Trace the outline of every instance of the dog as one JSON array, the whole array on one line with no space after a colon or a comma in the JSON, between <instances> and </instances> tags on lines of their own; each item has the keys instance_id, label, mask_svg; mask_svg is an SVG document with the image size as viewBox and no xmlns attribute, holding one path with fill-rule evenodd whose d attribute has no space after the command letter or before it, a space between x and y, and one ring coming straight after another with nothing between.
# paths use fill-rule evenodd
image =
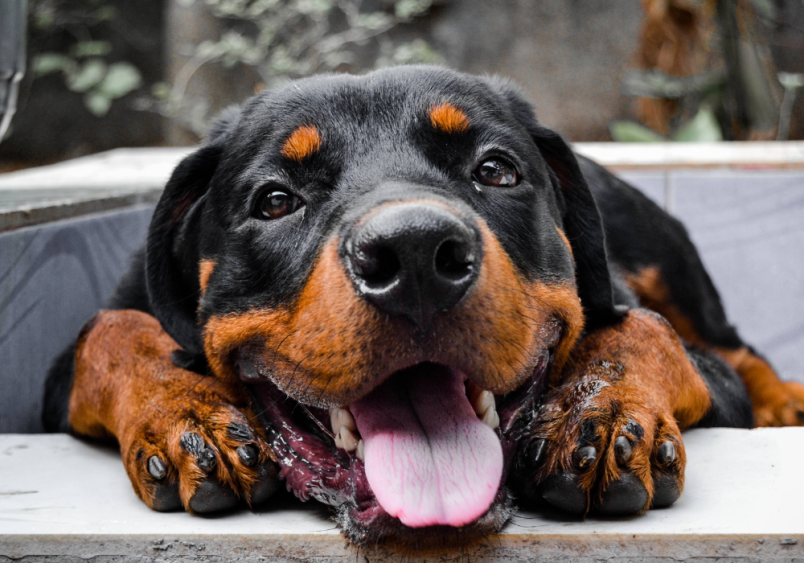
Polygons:
<instances>
[{"instance_id":1,"label":"dog","mask_svg":"<svg viewBox=\"0 0 804 563\"><path fill-rule=\"evenodd\" d=\"M281 483L302 500L314 499L332 506L339 528L353 543L466 541L499 531L514 510L513 497L573 514L630 515L671 505L682 493L686 460L681 431L694 426L752 427L803 423L804 386L780 381L767 361L743 341L728 322L717 293L682 225L636 190L591 161L576 156L560 135L541 125L516 87L501 79L471 76L436 67L412 66L375 71L364 76L321 75L260 94L218 119L204 144L177 165L154 212L144 250L138 253L106 310L99 312L55 363L48 378L43 417L47 429L117 442L135 493L152 509L208 513L265 504Z\"/></svg>"}]
</instances>

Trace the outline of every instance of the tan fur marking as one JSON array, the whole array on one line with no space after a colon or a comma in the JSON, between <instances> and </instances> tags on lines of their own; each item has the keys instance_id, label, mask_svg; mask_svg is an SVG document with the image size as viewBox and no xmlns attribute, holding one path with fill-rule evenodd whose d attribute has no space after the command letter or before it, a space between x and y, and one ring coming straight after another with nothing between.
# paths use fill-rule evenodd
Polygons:
<instances>
[{"instance_id":1,"label":"tan fur marking","mask_svg":"<svg viewBox=\"0 0 804 563\"><path fill-rule=\"evenodd\" d=\"M130 310L100 311L88 325L77 344L75 360L75 377L69 403L68 417L70 425L77 433L95 438L117 438L124 464L136 492L145 503L153 507L156 484L147 471L147 460L157 454L167 465L169 482L178 480L180 497L186 509L198 485L207 477L179 445L181 435L188 430L201 435L217 456L224 456L229 463L217 463L214 476L245 498L249 498L251 489L260 477L256 469L244 466L237 455L226 428L233 422L248 423L243 413L253 417L241 385L234 385L175 367L170 354L179 347L164 331L156 319L142 312ZM253 427L261 463L274 458L259 425Z\"/></svg>"},{"instance_id":2,"label":"tan fur marking","mask_svg":"<svg viewBox=\"0 0 804 563\"><path fill-rule=\"evenodd\" d=\"M202 259L199 263L199 283L202 297L206 292L206 291L210 277L216 265L216 261L212 259Z\"/></svg>"},{"instance_id":3,"label":"tan fur marking","mask_svg":"<svg viewBox=\"0 0 804 563\"><path fill-rule=\"evenodd\" d=\"M559 236L564 244L567 248L574 261L574 257L571 245L564 231L556 226L556 230Z\"/></svg>"},{"instance_id":4,"label":"tan fur marking","mask_svg":"<svg viewBox=\"0 0 804 563\"><path fill-rule=\"evenodd\" d=\"M287 139L283 145L281 153L286 157L292 160L300 161L310 156L319 150L321 145L321 136L317 128L312 125L305 125L297 128Z\"/></svg>"},{"instance_id":5,"label":"tan fur marking","mask_svg":"<svg viewBox=\"0 0 804 563\"><path fill-rule=\"evenodd\" d=\"M466 131L469 126L469 120L465 113L450 103L443 103L430 109L429 115L432 126L438 130L447 133L461 133Z\"/></svg>"}]
</instances>

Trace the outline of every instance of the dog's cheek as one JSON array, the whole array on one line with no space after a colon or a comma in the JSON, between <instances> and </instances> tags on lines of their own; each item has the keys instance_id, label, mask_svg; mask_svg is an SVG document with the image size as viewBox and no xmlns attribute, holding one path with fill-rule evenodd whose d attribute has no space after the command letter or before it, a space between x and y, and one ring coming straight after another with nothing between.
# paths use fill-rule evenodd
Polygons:
<instances>
[{"instance_id":1,"label":"dog's cheek","mask_svg":"<svg viewBox=\"0 0 804 563\"><path fill-rule=\"evenodd\" d=\"M472 355L474 365L465 368L481 386L496 393L505 393L515 388L529 376L541 353L547 349L554 350L553 371L557 372L566 361L583 328L583 312L573 279L547 282L539 279L529 279L517 269L497 238L485 223L479 221L484 244L484 260L478 283L446 329L438 332L443 335L442 348L455 349L454 341L466 342L463 349Z\"/></svg>"}]
</instances>

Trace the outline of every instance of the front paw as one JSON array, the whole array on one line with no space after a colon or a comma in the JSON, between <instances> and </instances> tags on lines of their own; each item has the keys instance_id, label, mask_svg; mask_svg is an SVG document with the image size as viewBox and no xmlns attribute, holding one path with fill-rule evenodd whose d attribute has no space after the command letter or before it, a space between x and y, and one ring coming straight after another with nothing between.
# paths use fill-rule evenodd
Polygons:
<instances>
[{"instance_id":1,"label":"front paw","mask_svg":"<svg viewBox=\"0 0 804 563\"><path fill-rule=\"evenodd\" d=\"M563 511L582 516L589 512L607 515L630 515L650 509L669 506L678 498L683 488L686 458L680 431L670 409L637 385L619 383L618 365L602 362L585 376L559 388L548 396L539 413L539 420L528 443L521 450L517 461L526 496L543 501Z\"/></svg>"},{"instance_id":2,"label":"front paw","mask_svg":"<svg viewBox=\"0 0 804 563\"><path fill-rule=\"evenodd\" d=\"M278 470L263 434L250 424L247 409L238 409L207 390L201 395L190 390L170 398L162 397L162 404L151 410L147 409L125 433L121 440L121 451L126 469L136 493L150 507L159 511L184 509L190 512L202 514L227 510L243 504L254 506L264 503L278 486Z\"/></svg>"}]
</instances>

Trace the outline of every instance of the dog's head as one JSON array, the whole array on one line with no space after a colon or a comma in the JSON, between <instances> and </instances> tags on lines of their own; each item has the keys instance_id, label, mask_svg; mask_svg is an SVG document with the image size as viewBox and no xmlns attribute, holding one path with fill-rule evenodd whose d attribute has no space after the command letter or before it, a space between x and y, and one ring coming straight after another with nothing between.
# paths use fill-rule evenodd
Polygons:
<instances>
[{"instance_id":1,"label":"dog's head","mask_svg":"<svg viewBox=\"0 0 804 563\"><path fill-rule=\"evenodd\" d=\"M205 145L184 160L175 171L156 210L148 238L147 268L148 288L156 316L187 353L205 357L216 376L244 382L260 407L288 486L301 498L313 497L336 506L343 531L355 541L426 536L452 531L460 535L496 531L507 518L508 504L504 478L547 379L561 368L583 327L616 319L598 210L570 149L558 135L536 123L529 105L508 84L431 67L403 67L358 77L334 75L311 78L256 97L218 122Z\"/></svg>"}]
</instances>

